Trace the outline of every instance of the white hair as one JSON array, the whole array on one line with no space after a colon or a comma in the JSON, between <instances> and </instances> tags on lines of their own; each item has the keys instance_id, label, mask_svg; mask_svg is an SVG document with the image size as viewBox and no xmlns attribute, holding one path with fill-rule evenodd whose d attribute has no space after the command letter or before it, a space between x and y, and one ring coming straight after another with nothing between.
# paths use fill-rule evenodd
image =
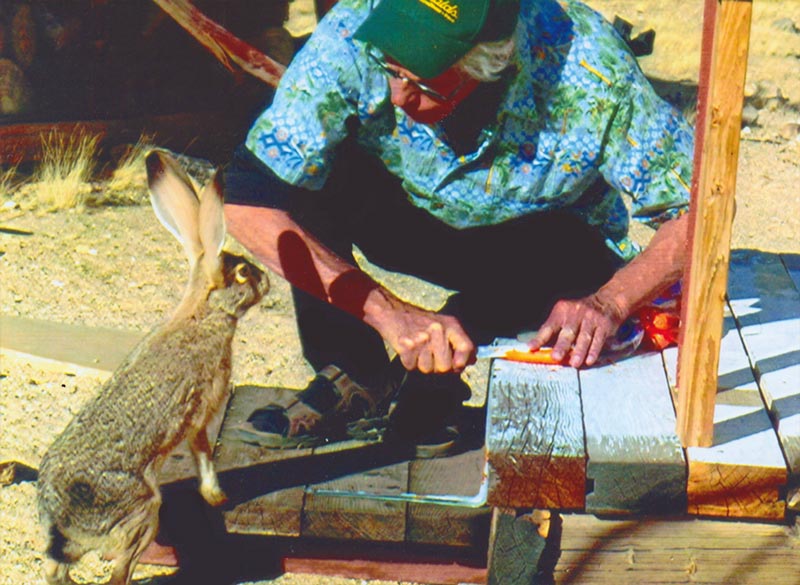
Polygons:
<instances>
[{"instance_id":1,"label":"white hair","mask_svg":"<svg viewBox=\"0 0 800 585\"><path fill-rule=\"evenodd\" d=\"M457 62L456 67L463 71L476 80L482 82L490 82L498 80L505 69L511 64L516 47L514 36L502 40L480 43L473 48Z\"/></svg>"}]
</instances>

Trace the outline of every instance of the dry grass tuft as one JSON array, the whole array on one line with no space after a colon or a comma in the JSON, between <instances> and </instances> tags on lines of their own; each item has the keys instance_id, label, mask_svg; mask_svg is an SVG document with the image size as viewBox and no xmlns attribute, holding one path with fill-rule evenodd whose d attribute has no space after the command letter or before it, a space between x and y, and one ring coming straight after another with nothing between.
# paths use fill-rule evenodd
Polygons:
<instances>
[{"instance_id":1,"label":"dry grass tuft","mask_svg":"<svg viewBox=\"0 0 800 585\"><path fill-rule=\"evenodd\" d=\"M139 205L147 202L149 198L145 164L144 160L148 152L153 148L152 137L142 136L139 140L121 159L104 188L96 198L91 203L95 205Z\"/></svg>"},{"instance_id":2,"label":"dry grass tuft","mask_svg":"<svg viewBox=\"0 0 800 585\"><path fill-rule=\"evenodd\" d=\"M17 166L15 165L4 170L0 169L0 198L7 199L11 199L13 193L18 185Z\"/></svg>"},{"instance_id":3,"label":"dry grass tuft","mask_svg":"<svg viewBox=\"0 0 800 585\"><path fill-rule=\"evenodd\" d=\"M93 188L90 180L95 167L98 141L98 137L84 134L67 135L53 133L43 140L42 159L40 165L36 168L29 184L20 189L20 193L24 198L26 207L38 208L50 211L73 208L83 205L90 196Z\"/></svg>"}]
</instances>

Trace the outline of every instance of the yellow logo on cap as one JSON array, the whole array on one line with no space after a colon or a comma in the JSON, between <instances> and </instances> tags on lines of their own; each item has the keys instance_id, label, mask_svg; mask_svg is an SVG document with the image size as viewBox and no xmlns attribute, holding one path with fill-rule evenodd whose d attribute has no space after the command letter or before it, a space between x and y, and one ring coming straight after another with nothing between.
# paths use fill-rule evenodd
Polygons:
<instances>
[{"instance_id":1,"label":"yellow logo on cap","mask_svg":"<svg viewBox=\"0 0 800 585\"><path fill-rule=\"evenodd\" d=\"M442 16L451 23L455 23L458 18L459 9L457 4L452 3L447 0L418 0L424 5L430 8Z\"/></svg>"}]
</instances>

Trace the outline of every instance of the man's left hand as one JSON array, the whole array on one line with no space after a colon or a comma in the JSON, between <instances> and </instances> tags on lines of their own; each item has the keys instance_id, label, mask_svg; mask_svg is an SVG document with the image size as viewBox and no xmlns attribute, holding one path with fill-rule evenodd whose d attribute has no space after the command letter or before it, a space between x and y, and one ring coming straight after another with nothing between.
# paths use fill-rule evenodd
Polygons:
<instances>
[{"instance_id":1,"label":"man's left hand","mask_svg":"<svg viewBox=\"0 0 800 585\"><path fill-rule=\"evenodd\" d=\"M569 365L576 368L584 365L591 366L596 362L607 339L615 333L624 320L621 310L612 303L604 301L596 294L579 299L566 299L558 301L553 308L548 318L540 328L537 335L531 342L531 349L536 350L552 339L555 339L551 357L559 361L569 354Z\"/></svg>"}]
</instances>

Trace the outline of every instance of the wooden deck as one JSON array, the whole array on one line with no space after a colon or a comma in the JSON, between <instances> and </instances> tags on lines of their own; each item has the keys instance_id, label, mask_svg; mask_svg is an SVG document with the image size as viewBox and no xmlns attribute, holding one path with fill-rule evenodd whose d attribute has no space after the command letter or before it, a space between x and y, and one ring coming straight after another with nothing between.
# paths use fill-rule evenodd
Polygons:
<instances>
[{"instance_id":1,"label":"wooden deck","mask_svg":"<svg viewBox=\"0 0 800 585\"><path fill-rule=\"evenodd\" d=\"M220 514L220 528L231 538L255 542L254 551L278 550L287 571L438 583L484 583L488 577L485 565L492 509L559 509L564 522L551 521L545 553L557 582L594 584L701 583L800 585L800 542L794 520L800 502L800 258L735 250L733 254L716 408L714 446L703 449L682 449L675 434L674 390L676 350L637 356L608 365L585 370L494 361L486 409L469 409L464 424L473 441L455 456L433 460L417 460L407 451L352 441L311 449L277 451L244 443L234 430L257 406L292 399L292 390L248 386L238 388L221 421L215 457L221 482L231 501ZM0 342L5 360L28 359L44 367L112 369L136 340L133 334L2 317ZM194 486L189 456L178 450L164 471L168 489Z\"/></svg>"},{"instance_id":2,"label":"wooden deck","mask_svg":"<svg viewBox=\"0 0 800 585\"><path fill-rule=\"evenodd\" d=\"M732 256L729 291L729 314L725 317L715 414L714 444L710 447L682 449L675 433L674 393L677 350L639 355L609 365L577 371L567 368L496 361L491 372L486 446L491 469L490 505L515 508L559 508L602 514L693 514L718 517L783 520L789 507L796 507L800 465L800 301L796 280L796 259L736 250Z\"/></svg>"}]
</instances>

